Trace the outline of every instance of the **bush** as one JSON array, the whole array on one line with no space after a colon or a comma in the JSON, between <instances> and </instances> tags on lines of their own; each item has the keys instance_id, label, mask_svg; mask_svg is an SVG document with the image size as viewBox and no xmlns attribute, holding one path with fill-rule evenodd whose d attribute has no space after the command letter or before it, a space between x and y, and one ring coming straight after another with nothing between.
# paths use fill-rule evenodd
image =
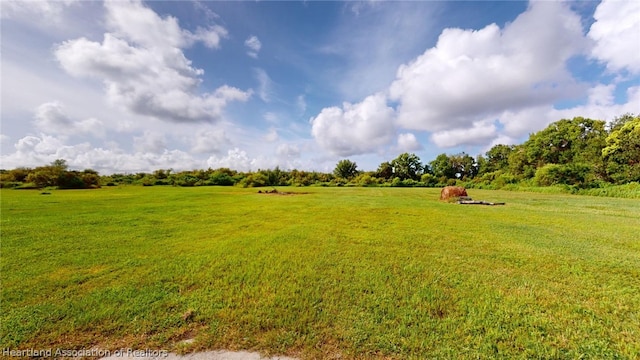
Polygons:
<instances>
[{"instance_id":1,"label":"bush","mask_svg":"<svg viewBox=\"0 0 640 360\"><path fill-rule=\"evenodd\" d=\"M591 171L591 167L585 164L575 163L566 165L552 164L545 165L537 170L534 179L536 185L541 186L549 186L558 184L573 185L579 187L585 186L587 178L589 177Z\"/></svg>"},{"instance_id":2,"label":"bush","mask_svg":"<svg viewBox=\"0 0 640 360\"><path fill-rule=\"evenodd\" d=\"M438 182L438 181L434 175L428 173L421 175L421 180L420 180L425 186L430 187L436 187Z\"/></svg>"},{"instance_id":3,"label":"bush","mask_svg":"<svg viewBox=\"0 0 640 360\"><path fill-rule=\"evenodd\" d=\"M268 183L268 179L266 175L262 173L251 173L246 177L242 179L239 183L239 185L246 188L247 187L262 187L267 185Z\"/></svg>"},{"instance_id":4,"label":"bush","mask_svg":"<svg viewBox=\"0 0 640 360\"><path fill-rule=\"evenodd\" d=\"M236 181L230 175L226 173L214 172L214 173L210 175L208 183L211 185L226 186L230 186L235 185Z\"/></svg>"}]
</instances>

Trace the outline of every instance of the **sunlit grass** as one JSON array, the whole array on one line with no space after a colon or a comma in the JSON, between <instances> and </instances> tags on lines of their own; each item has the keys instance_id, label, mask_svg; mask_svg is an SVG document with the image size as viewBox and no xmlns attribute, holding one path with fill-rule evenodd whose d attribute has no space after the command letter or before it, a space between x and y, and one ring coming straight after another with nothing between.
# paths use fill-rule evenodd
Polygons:
<instances>
[{"instance_id":1,"label":"sunlit grass","mask_svg":"<svg viewBox=\"0 0 640 360\"><path fill-rule=\"evenodd\" d=\"M82 191L54 191L48 196L35 191L2 190L1 296L1 348L87 348L152 347L180 351L227 348L296 355L305 358L572 358L634 358L640 351L640 203L636 200L550 194L470 190L472 198L508 203L504 206L467 206L438 202L439 189L407 188L319 188L285 189L308 194L283 196L258 194L256 189L225 188L121 187ZM195 342L186 345L180 340L196 338Z\"/></svg>"}]
</instances>

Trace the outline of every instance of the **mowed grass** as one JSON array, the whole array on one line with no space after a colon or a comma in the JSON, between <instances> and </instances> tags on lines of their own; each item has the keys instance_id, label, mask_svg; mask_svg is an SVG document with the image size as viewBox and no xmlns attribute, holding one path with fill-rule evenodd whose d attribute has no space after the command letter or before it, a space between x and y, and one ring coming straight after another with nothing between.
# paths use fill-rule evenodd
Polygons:
<instances>
[{"instance_id":1,"label":"mowed grass","mask_svg":"<svg viewBox=\"0 0 640 360\"><path fill-rule=\"evenodd\" d=\"M391 358L395 359L452 358L638 358L640 351L640 200L496 191L469 190L474 199L508 203L504 206L457 205L438 201L439 189L403 188L281 188L307 193L287 196L258 194L257 190L226 187L118 187L81 191L54 191L48 196L35 191L1 190L1 348L117 349L123 347L166 349L181 352L219 348L256 350L266 354L285 354L308 358Z\"/></svg>"}]
</instances>

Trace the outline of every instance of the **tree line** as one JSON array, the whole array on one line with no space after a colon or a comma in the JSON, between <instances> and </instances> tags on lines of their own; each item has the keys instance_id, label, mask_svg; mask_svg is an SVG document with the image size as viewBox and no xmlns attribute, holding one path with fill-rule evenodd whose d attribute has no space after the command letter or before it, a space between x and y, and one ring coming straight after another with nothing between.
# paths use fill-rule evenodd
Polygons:
<instances>
[{"instance_id":1,"label":"tree line","mask_svg":"<svg viewBox=\"0 0 640 360\"><path fill-rule=\"evenodd\" d=\"M70 171L65 160L56 160L50 165L33 168L21 168L0 171L0 187L30 188L56 187L61 188L90 188L128 184L148 186L170 185L177 186L236 186L251 187L274 186L381 186L412 187L416 186L437 187L456 184L472 188L496 189L521 186L564 186L570 189L585 189L640 182L640 116L626 114L615 119L608 125L603 121L580 117L560 120L533 134L524 143L517 145L495 145L485 153L474 158L467 153L450 154L442 153L426 164L414 153L404 153L392 160L381 163L375 171L359 171L356 163L348 159L340 160L332 173L296 170L268 169L251 172L241 172L226 168L174 172L170 169L158 169L151 173L117 174L101 176L94 170Z\"/></svg>"}]
</instances>

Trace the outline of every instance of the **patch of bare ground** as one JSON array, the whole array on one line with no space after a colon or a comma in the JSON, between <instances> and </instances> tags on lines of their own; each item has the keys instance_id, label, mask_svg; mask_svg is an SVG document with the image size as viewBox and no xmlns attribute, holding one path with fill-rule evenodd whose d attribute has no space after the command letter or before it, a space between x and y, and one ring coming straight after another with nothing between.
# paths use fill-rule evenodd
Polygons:
<instances>
[{"instance_id":1,"label":"patch of bare ground","mask_svg":"<svg viewBox=\"0 0 640 360\"><path fill-rule=\"evenodd\" d=\"M104 357L100 360L117 360L128 359L151 360L298 360L295 358L283 356L263 357L258 352L218 350L213 351L209 351L180 355L174 353L156 352L129 352L115 353L108 357Z\"/></svg>"},{"instance_id":2,"label":"patch of bare ground","mask_svg":"<svg viewBox=\"0 0 640 360\"><path fill-rule=\"evenodd\" d=\"M277 195L298 195L309 194L306 192L284 192L274 189L272 190L268 190L262 191L264 190L258 190L259 195L260 194Z\"/></svg>"}]
</instances>

